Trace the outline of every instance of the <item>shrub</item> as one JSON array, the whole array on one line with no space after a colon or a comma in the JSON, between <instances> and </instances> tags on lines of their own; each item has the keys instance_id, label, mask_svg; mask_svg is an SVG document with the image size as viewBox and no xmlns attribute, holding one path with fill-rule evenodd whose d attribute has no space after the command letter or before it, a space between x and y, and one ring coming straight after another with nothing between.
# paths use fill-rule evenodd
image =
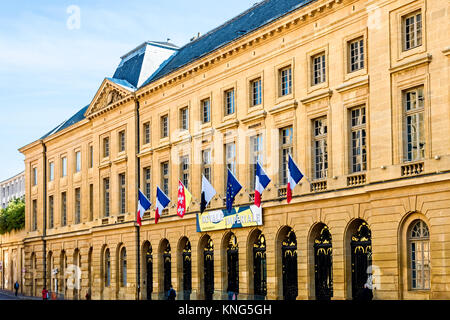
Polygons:
<instances>
[{"instance_id":1,"label":"shrub","mask_svg":"<svg viewBox=\"0 0 450 320\"><path fill-rule=\"evenodd\" d=\"M9 233L14 230L22 230L25 226L25 202L21 199L16 199L11 201L5 209L0 209L0 234Z\"/></svg>"}]
</instances>

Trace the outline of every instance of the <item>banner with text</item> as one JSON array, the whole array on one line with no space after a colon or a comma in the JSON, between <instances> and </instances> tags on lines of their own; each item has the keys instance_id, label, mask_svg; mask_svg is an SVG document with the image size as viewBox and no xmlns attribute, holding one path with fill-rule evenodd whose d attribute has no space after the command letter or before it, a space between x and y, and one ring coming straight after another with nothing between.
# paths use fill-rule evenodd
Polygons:
<instances>
[{"instance_id":1,"label":"banner with text","mask_svg":"<svg viewBox=\"0 0 450 320\"><path fill-rule=\"evenodd\" d=\"M262 208L252 205L251 206L235 207L229 212L225 209L221 210L207 211L202 214L198 213L197 216L197 232L201 232L237 228L257 226L262 225Z\"/></svg>"}]
</instances>

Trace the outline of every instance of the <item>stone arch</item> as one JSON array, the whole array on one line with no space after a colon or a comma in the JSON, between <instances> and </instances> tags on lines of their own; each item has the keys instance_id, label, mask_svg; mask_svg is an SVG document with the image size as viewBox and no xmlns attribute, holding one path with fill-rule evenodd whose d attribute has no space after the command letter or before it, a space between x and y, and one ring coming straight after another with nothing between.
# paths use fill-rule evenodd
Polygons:
<instances>
[{"instance_id":1,"label":"stone arch","mask_svg":"<svg viewBox=\"0 0 450 320\"><path fill-rule=\"evenodd\" d=\"M172 251L169 240L165 238L160 241L158 253L159 257L158 270L159 270L158 275L158 285L159 289L160 299L164 299L171 284L172 278L171 266L172 264Z\"/></svg>"},{"instance_id":2,"label":"stone arch","mask_svg":"<svg viewBox=\"0 0 450 320\"><path fill-rule=\"evenodd\" d=\"M428 240L429 239L433 231L432 229L432 225L426 215L417 211L409 212L403 216L398 226L398 234L397 241L398 245L399 269L399 299L408 299L411 289L412 284L410 271L411 269L411 258L410 237L411 229L418 221L422 221L428 228ZM432 282L431 276L432 272L432 259L430 247L430 239L428 241L429 269L429 289L421 290L418 293L422 299L429 299L431 294Z\"/></svg>"},{"instance_id":3,"label":"stone arch","mask_svg":"<svg viewBox=\"0 0 450 320\"><path fill-rule=\"evenodd\" d=\"M298 292L298 256L297 251L298 249L297 236L293 228L287 225L280 227L277 233L275 246L276 250L276 273L278 281L277 293L280 299L296 299ZM285 267L285 272L282 271Z\"/></svg>"},{"instance_id":4,"label":"stone arch","mask_svg":"<svg viewBox=\"0 0 450 320\"><path fill-rule=\"evenodd\" d=\"M142 254L142 262L142 275L141 279L142 283L142 295L143 299L151 300L151 294L153 291L153 254L152 247L150 241L147 240L143 242L141 256Z\"/></svg>"},{"instance_id":5,"label":"stone arch","mask_svg":"<svg viewBox=\"0 0 450 320\"><path fill-rule=\"evenodd\" d=\"M214 266L214 243L211 237L207 234L203 234L199 240L198 245L198 255L197 253L198 261L198 280L199 278L198 285L198 297L200 300L209 298L213 298L212 297L214 291L214 281L212 283L212 288L210 288L213 292L209 294L212 296L207 298L205 285L206 284L205 277L206 279L205 270L205 249L211 241L213 248L212 260L209 260L211 265ZM214 267L212 267L212 273L211 277L214 279Z\"/></svg>"}]
</instances>

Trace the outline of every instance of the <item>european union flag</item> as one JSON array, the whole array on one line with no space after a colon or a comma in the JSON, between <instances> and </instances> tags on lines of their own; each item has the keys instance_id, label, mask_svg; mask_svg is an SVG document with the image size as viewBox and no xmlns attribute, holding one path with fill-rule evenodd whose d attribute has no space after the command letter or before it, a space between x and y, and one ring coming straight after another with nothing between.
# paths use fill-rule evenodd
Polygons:
<instances>
[{"instance_id":1,"label":"european union flag","mask_svg":"<svg viewBox=\"0 0 450 320\"><path fill-rule=\"evenodd\" d=\"M233 203L235 198L235 197L242 188L241 184L238 181L231 171L228 169L227 183L226 202L227 211L231 213Z\"/></svg>"}]
</instances>

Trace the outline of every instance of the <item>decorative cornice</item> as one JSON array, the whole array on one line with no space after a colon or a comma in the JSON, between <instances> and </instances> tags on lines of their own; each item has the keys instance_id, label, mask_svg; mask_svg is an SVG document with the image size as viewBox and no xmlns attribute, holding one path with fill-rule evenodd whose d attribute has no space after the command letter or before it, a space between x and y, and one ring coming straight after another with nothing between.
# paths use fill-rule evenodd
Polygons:
<instances>
[{"instance_id":1,"label":"decorative cornice","mask_svg":"<svg viewBox=\"0 0 450 320\"><path fill-rule=\"evenodd\" d=\"M450 46L447 47L443 50L442 51L445 56L450 56Z\"/></svg>"},{"instance_id":2,"label":"decorative cornice","mask_svg":"<svg viewBox=\"0 0 450 320\"><path fill-rule=\"evenodd\" d=\"M369 76L367 75L365 76L357 79L357 80L339 85L336 89L337 92L339 93L356 88L361 86L368 85L369 83Z\"/></svg>"},{"instance_id":3,"label":"decorative cornice","mask_svg":"<svg viewBox=\"0 0 450 320\"><path fill-rule=\"evenodd\" d=\"M194 73L201 71L205 68L227 58L240 51L266 40L271 37L275 36L284 30L297 25L301 22L306 23L311 19L316 18L318 14L323 14L332 9L335 4L342 4L345 0L330 0L322 4L312 3L300 9L304 13L295 12L274 21L270 24L261 27L255 30L246 37L238 39L222 48L210 53L204 58L193 62L169 74L158 80L152 85L150 83L137 91L136 98L140 98L146 95L163 88L170 84L175 83L190 76ZM263 29L266 29L262 35L255 35Z\"/></svg>"},{"instance_id":4,"label":"decorative cornice","mask_svg":"<svg viewBox=\"0 0 450 320\"><path fill-rule=\"evenodd\" d=\"M322 91L313 95L308 96L300 100L302 103L303 104L309 104L313 102L324 98L328 98L332 96L333 91L330 89L325 90L327 91Z\"/></svg>"},{"instance_id":5,"label":"decorative cornice","mask_svg":"<svg viewBox=\"0 0 450 320\"><path fill-rule=\"evenodd\" d=\"M415 59L401 64L391 68L389 70L391 73L395 73L410 68L415 67L422 64L430 63L432 59L432 55L429 53L424 54L426 55L422 55Z\"/></svg>"},{"instance_id":6,"label":"decorative cornice","mask_svg":"<svg viewBox=\"0 0 450 320\"><path fill-rule=\"evenodd\" d=\"M117 164L122 162L127 161L128 157L126 154L125 156L121 156L117 158L112 161L113 164Z\"/></svg>"},{"instance_id":7,"label":"decorative cornice","mask_svg":"<svg viewBox=\"0 0 450 320\"><path fill-rule=\"evenodd\" d=\"M211 127L207 127L209 128L203 129L192 135L193 138L200 138L208 136L212 136L214 132L214 129Z\"/></svg>"},{"instance_id":8,"label":"decorative cornice","mask_svg":"<svg viewBox=\"0 0 450 320\"><path fill-rule=\"evenodd\" d=\"M172 144L173 143L167 142L163 142L165 143L161 144L153 149L154 152L160 151L166 149L170 148Z\"/></svg>"},{"instance_id":9,"label":"decorative cornice","mask_svg":"<svg viewBox=\"0 0 450 320\"><path fill-rule=\"evenodd\" d=\"M298 105L298 103L295 99L294 101L290 100L290 101L282 103L269 110L269 114L273 115L278 113L292 109L296 109Z\"/></svg>"},{"instance_id":10,"label":"decorative cornice","mask_svg":"<svg viewBox=\"0 0 450 320\"><path fill-rule=\"evenodd\" d=\"M237 119L233 119L222 123L222 124L216 126L216 129L221 131L226 130L230 128L237 127L239 126L239 120Z\"/></svg>"},{"instance_id":11,"label":"decorative cornice","mask_svg":"<svg viewBox=\"0 0 450 320\"><path fill-rule=\"evenodd\" d=\"M172 144L175 145L179 144L188 143L192 141L192 136L191 136L188 131L187 133L182 133L176 138L178 139L173 139Z\"/></svg>"},{"instance_id":12,"label":"decorative cornice","mask_svg":"<svg viewBox=\"0 0 450 320\"><path fill-rule=\"evenodd\" d=\"M101 169L106 168L111 166L112 162L110 161L104 161L106 162L101 162L98 167L98 169Z\"/></svg>"},{"instance_id":13,"label":"decorative cornice","mask_svg":"<svg viewBox=\"0 0 450 320\"><path fill-rule=\"evenodd\" d=\"M152 155L154 151L154 149L147 149L143 151L142 151L136 155L138 156L136 157L143 157L148 155Z\"/></svg>"},{"instance_id":14,"label":"decorative cornice","mask_svg":"<svg viewBox=\"0 0 450 320\"><path fill-rule=\"evenodd\" d=\"M252 121L258 120L261 119L265 119L267 115L267 112L264 110L260 110L258 111L253 113L242 119L241 118L242 123L246 124Z\"/></svg>"}]
</instances>

